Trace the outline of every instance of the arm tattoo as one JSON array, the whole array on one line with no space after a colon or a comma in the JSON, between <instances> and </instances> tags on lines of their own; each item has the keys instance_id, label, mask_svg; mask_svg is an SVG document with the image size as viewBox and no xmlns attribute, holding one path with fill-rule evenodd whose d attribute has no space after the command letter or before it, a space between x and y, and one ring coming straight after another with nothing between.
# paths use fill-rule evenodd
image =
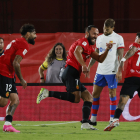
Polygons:
<instances>
[{"instance_id":1,"label":"arm tattoo","mask_svg":"<svg viewBox=\"0 0 140 140\"><path fill-rule=\"evenodd\" d=\"M13 62L13 66L16 74L19 79L19 80L23 79L20 68L20 63L22 59L23 58L19 55L16 55L16 56Z\"/></svg>"},{"instance_id":2,"label":"arm tattoo","mask_svg":"<svg viewBox=\"0 0 140 140\"><path fill-rule=\"evenodd\" d=\"M127 52L125 56L126 60L127 59L134 55L137 50L138 49L134 46L132 46Z\"/></svg>"},{"instance_id":3,"label":"arm tattoo","mask_svg":"<svg viewBox=\"0 0 140 140\"><path fill-rule=\"evenodd\" d=\"M117 51L119 58L119 63L122 58L123 58L124 48L121 48L117 50Z\"/></svg>"}]
</instances>

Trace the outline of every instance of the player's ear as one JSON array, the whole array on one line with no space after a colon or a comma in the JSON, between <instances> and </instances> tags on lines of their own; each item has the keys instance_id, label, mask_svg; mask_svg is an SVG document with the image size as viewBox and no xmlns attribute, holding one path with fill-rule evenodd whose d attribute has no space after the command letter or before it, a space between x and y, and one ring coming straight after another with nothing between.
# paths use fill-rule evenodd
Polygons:
<instances>
[{"instance_id":1,"label":"player's ear","mask_svg":"<svg viewBox=\"0 0 140 140\"><path fill-rule=\"evenodd\" d=\"M85 33L87 37L89 36L89 32L85 31L87 32Z\"/></svg>"}]
</instances>

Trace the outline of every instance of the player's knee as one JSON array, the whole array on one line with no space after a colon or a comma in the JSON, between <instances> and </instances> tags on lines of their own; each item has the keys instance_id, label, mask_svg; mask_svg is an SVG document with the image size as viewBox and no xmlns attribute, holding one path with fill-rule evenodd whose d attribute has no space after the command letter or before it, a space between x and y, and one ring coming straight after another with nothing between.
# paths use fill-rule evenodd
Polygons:
<instances>
[{"instance_id":1,"label":"player's knee","mask_svg":"<svg viewBox=\"0 0 140 140\"><path fill-rule=\"evenodd\" d=\"M19 98L15 98L17 99L11 100L12 105L13 104L19 105L20 101L19 102Z\"/></svg>"}]
</instances>

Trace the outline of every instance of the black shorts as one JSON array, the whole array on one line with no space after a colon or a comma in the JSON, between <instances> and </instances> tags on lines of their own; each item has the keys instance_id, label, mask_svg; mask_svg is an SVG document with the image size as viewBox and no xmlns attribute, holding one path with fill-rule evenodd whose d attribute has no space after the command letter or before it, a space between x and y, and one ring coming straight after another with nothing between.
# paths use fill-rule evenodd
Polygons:
<instances>
[{"instance_id":1,"label":"black shorts","mask_svg":"<svg viewBox=\"0 0 140 140\"><path fill-rule=\"evenodd\" d=\"M86 90L86 89L82 83L80 81L80 75L78 71L79 70L77 70L73 67L69 65L68 65L64 71L62 75L62 80L66 87L67 92L81 91L82 92Z\"/></svg>"},{"instance_id":2,"label":"black shorts","mask_svg":"<svg viewBox=\"0 0 140 140\"><path fill-rule=\"evenodd\" d=\"M129 95L131 99L132 97L133 99L134 92L137 91L138 91L139 98L140 96L140 77L128 77L130 78L125 78L125 80L121 90L120 95Z\"/></svg>"},{"instance_id":3,"label":"black shorts","mask_svg":"<svg viewBox=\"0 0 140 140\"><path fill-rule=\"evenodd\" d=\"M18 95L15 83L15 79L14 78L10 78L0 75L0 96L4 97L5 98L9 98L10 93L17 93Z\"/></svg>"}]
</instances>

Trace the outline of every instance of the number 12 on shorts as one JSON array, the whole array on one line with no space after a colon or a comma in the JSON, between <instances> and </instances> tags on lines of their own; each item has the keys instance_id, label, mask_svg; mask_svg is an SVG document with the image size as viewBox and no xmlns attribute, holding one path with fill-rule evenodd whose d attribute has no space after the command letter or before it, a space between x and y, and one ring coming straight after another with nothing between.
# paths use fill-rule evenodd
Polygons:
<instances>
[{"instance_id":1,"label":"number 12 on shorts","mask_svg":"<svg viewBox=\"0 0 140 140\"><path fill-rule=\"evenodd\" d=\"M12 85L13 84L6 84L6 91L11 91Z\"/></svg>"}]
</instances>

